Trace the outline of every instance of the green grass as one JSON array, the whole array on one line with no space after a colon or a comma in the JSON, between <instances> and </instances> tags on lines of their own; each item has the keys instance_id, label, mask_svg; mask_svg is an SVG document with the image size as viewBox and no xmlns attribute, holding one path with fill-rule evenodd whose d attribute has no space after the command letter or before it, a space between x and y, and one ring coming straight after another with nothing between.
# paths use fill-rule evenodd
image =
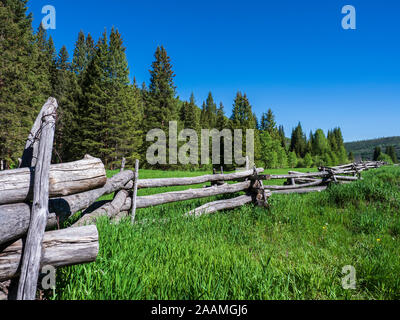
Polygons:
<instances>
[{"instance_id":1,"label":"green grass","mask_svg":"<svg viewBox=\"0 0 400 320\"><path fill-rule=\"evenodd\" d=\"M333 186L324 192L304 195L272 195L269 210L248 205L235 210L221 212L199 218L183 218L182 214L212 199L200 199L137 210L138 221L149 218L170 218L167 222L130 225L130 220L124 220L118 225L103 219L97 223L100 239L100 251L96 263L60 268L57 274L57 287L53 299L395 299L400 299L400 218L400 167L387 167L363 173L364 180L347 185ZM341 287L342 269L347 264L356 268L356 290L346 290ZM140 170L141 178L193 176L202 174L198 172L169 172ZM139 191L140 195L183 189L188 187L175 187ZM284 173L284 170L268 170L268 173Z\"/></svg>"}]
</instances>

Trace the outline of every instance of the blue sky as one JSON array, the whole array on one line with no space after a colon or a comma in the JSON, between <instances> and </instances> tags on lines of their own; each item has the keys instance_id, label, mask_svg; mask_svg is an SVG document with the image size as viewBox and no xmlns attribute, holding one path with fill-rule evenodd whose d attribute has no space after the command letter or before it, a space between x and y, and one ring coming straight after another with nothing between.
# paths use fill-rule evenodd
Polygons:
<instances>
[{"instance_id":1,"label":"blue sky","mask_svg":"<svg viewBox=\"0 0 400 320\"><path fill-rule=\"evenodd\" d=\"M161 44L165 46L174 66L179 97L187 100L193 90L199 107L211 90L217 102L222 101L229 117L236 91L246 92L258 117L270 107L274 112L278 123L284 124L287 137L300 120L306 132L320 128L325 131L336 126L341 126L345 141L400 135L400 1L334 0L227 1L223 0L184 1L88 0L29 0L28 6L34 17L34 29L38 26L43 17L42 6L50 4L56 8L57 28L49 32L53 37L58 50L65 44L71 56L79 30L90 32L96 40L106 28L117 27L123 36L132 76L140 83L149 79L149 70L156 47ZM342 7L348 4L355 6L357 17L357 30L345 30L341 28Z\"/></svg>"}]
</instances>

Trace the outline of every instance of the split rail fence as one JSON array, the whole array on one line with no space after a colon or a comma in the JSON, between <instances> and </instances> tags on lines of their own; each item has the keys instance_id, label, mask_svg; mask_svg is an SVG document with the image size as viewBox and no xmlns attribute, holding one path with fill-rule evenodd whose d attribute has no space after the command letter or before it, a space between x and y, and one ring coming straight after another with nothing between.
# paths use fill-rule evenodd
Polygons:
<instances>
[{"instance_id":1,"label":"split rail fence","mask_svg":"<svg viewBox=\"0 0 400 320\"><path fill-rule=\"evenodd\" d=\"M36 298L38 278L42 267L46 265L57 267L96 261L99 248L98 233L95 223L99 217L106 216L114 221L130 215L133 223L136 209L150 207L175 202L241 192L246 193L235 198L213 201L186 213L186 216L199 216L252 203L262 206L268 206L268 198L273 194L283 194L317 192L324 190L330 183L350 183L361 178L362 171L380 167L386 163L369 161L334 167L321 167L318 172L302 173L293 171L283 175L273 175L263 174L264 168L256 168L233 173L212 174L195 177L150 179L139 179L139 162L136 161L135 171L124 170L125 160L119 173L110 178L106 178L106 171L101 160L87 155L80 161L50 165L51 159L57 107L57 101L50 97L41 110L30 132L18 169L0 171L0 289L7 287L9 297L32 300ZM137 189L197 185L211 182L211 186L144 196L137 196ZM62 224L78 212L82 212L81 218L69 228L59 229ZM99 197L114 193L114 200L107 202L98 202ZM278 179L286 180L284 185L267 185L263 183ZM227 184L233 181L237 183Z\"/></svg>"}]
</instances>

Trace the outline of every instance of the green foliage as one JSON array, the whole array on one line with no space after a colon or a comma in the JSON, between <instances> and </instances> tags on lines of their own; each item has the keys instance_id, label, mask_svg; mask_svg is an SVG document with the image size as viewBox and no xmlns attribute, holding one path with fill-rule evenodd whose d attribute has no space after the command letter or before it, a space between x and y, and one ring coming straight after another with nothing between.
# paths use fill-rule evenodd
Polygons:
<instances>
[{"instance_id":1,"label":"green foliage","mask_svg":"<svg viewBox=\"0 0 400 320\"><path fill-rule=\"evenodd\" d=\"M297 157L295 152L294 151L290 151L292 152L289 152L288 157L288 164L290 168L295 168L297 165Z\"/></svg>"},{"instance_id":2,"label":"green foliage","mask_svg":"<svg viewBox=\"0 0 400 320\"><path fill-rule=\"evenodd\" d=\"M292 131L290 149L290 151L294 151L296 153L297 157L304 157L306 153L307 149L307 140L305 135L303 132L302 128L301 123L299 123L296 128Z\"/></svg>"},{"instance_id":3,"label":"green foliage","mask_svg":"<svg viewBox=\"0 0 400 320\"><path fill-rule=\"evenodd\" d=\"M398 163L398 159L396 153L395 147L393 146L387 146L385 152L388 156L389 155L393 163Z\"/></svg>"},{"instance_id":4,"label":"green foliage","mask_svg":"<svg viewBox=\"0 0 400 320\"><path fill-rule=\"evenodd\" d=\"M350 142L345 144L347 152L353 151L355 158L361 158L364 160L373 160L374 150L375 147L380 147L382 151L386 146L394 146L396 153L398 159L400 156L400 137L389 137L385 138L375 139L360 141Z\"/></svg>"},{"instance_id":5,"label":"green foliage","mask_svg":"<svg viewBox=\"0 0 400 320\"><path fill-rule=\"evenodd\" d=\"M304 167L308 168L312 167L313 163L313 161L312 157L310 153L307 153L304 158L304 159L303 163Z\"/></svg>"},{"instance_id":6,"label":"green foliage","mask_svg":"<svg viewBox=\"0 0 400 320\"><path fill-rule=\"evenodd\" d=\"M96 46L94 56L83 75L82 84L82 93L79 106L77 123L79 123L80 149L80 154L88 153L101 158L107 167L112 168L119 164L120 158L125 157L130 164L134 164L134 159L139 157L138 151L142 143L142 133L140 129L142 116L140 94L137 88L129 85L129 71L121 36L117 30L112 29L109 41L105 32Z\"/></svg>"},{"instance_id":7,"label":"green foliage","mask_svg":"<svg viewBox=\"0 0 400 320\"><path fill-rule=\"evenodd\" d=\"M393 164L393 160L392 159L388 154L382 153L381 153L378 158L377 160L379 161L383 161L389 164Z\"/></svg>"}]
</instances>

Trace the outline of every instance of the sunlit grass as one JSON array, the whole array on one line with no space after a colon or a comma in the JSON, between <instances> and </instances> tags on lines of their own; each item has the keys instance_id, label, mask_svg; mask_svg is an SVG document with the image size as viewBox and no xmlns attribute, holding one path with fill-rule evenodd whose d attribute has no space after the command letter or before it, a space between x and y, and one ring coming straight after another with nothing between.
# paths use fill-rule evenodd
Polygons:
<instances>
[{"instance_id":1,"label":"sunlit grass","mask_svg":"<svg viewBox=\"0 0 400 320\"><path fill-rule=\"evenodd\" d=\"M128 218L119 224L111 223L105 219L98 222L100 241L100 251L96 263L63 268L58 271L55 299L400 299L400 293L400 240L400 168L388 167L363 173L364 180L347 185L333 186L324 192L305 195L273 195L270 201L270 210L248 205L235 210L221 212L199 218L182 218L184 213L213 199L221 199L227 196L187 201L138 210L136 220L168 218L164 223L142 223L132 226ZM356 290L344 290L341 284L341 270L344 265L353 265L356 270ZM201 172L172 172L140 170L140 178L173 177L201 175ZM173 187L139 191L139 195L185 189L189 187ZM268 170L268 173L284 173L288 170Z\"/></svg>"}]
</instances>

